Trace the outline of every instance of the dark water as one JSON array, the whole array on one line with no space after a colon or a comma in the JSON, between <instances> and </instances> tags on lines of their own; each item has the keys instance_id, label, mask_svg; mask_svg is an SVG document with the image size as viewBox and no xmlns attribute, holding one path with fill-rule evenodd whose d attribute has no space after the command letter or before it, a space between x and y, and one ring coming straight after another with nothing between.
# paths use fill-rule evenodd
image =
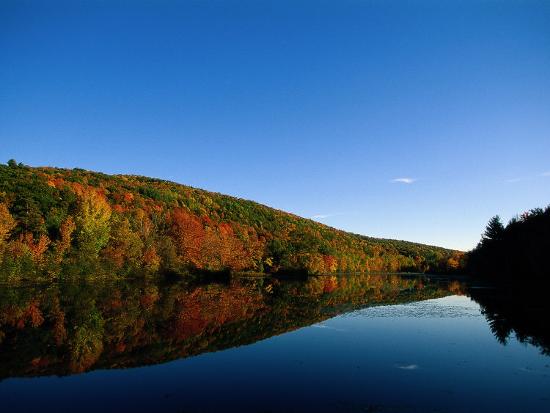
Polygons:
<instances>
[{"instance_id":1,"label":"dark water","mask_svg":"<svg viewBox=\"0 0 550 413\"><path fill-rule=\"evenodd\" d=\"M8 412L139 412L143 411L188 412L550 412L550 344L549 307L543 286L499 285L479 285L465 280L389 275L364 275L291 280L268 278L206 283L141 281L108 283L72 283L20 288L0 286L0 410Z\"/></svg>"}]
</instances>

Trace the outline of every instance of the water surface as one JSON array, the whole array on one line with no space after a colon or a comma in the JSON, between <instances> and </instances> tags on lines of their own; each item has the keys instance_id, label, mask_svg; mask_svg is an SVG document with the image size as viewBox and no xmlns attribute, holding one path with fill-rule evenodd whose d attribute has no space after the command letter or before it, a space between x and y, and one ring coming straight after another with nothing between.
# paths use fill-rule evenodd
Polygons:
<instances>
[{"instance_id":1,"label":"water surface","mask_svg":"<svg viewBox=\"0 0 550 413\"><path fill-rule=\"evenodd\" d=\"M0 287L0 399L13 412L131 411L203 412L424 412L550 411L550 364L547 320L548 308L541 289L482 285L439 277L384 275L314 277L305 279L243 278L211 283L133 281L129 282L77 282L35 287Z\"/></svg>"}]
</instances>

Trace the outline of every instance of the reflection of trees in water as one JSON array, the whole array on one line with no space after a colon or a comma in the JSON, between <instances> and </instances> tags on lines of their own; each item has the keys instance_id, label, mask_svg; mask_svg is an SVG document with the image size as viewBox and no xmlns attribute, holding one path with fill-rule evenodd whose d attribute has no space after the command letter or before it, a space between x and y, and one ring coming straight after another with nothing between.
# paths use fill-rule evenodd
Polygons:
<instances>
[{"instance_id":1,"label":"reflection of trees in water","mask_svg":"<svg viewBox=\"0 0 550 413\"><path fill-rule=\"evenodd\" d=\"M234 279L226 283L195 284L142 281L111 283L71 283L29 288L0 288L0 377L58 374L62 375L99 368L117 368L153 364L250 343L321 321L347 311L372 305L395 304L445 296L458 291L459 285L429 281L425 278L409 278L391 275L370 275L337 277L333 276L310 277L304 280L284 280L272 278Z\"/></svg>"},{"instance_id":2,"label":"reflection of trees in water","mask_svg":"<svg viewBox=\"0 0 550 413\"><path fill-rule=\"evenodd\" d=\"M29 376L52 374L62 375L102 368L121 368L159 363L250 343L319 322L348 311L376 305L405 303L464 293L465 283L425 278L373 274L354 276L321 276L298 280L267 278L233 279L227 282L202 284L132 281L101 283L69 283L38 287L0 289L0 377ZM550 354L550 335L547 321L548 307L542 287L500 286L488 288L468 288L468 294L479 303L496 338L504 344L512 333L521 341L539 346L545 354Z\"/></svg>"},{"instance_id":3,"label":"reflection of trees in water","mask_svg":"<svg viewBox=\"0 0 550 413\"><path fill-rule=\"evenodd\" d=\"M520 342L527 343L540 347L543 354L550 354L550 325L548 317L550 313L550 303L545 293L547 285L530 283L526 286L509 283L504 283L478 288L470 288L468 292L472 299L479 303L494 335L502 344L506 344L511 335L514 334Z\"/></svg>"}]
</instances>

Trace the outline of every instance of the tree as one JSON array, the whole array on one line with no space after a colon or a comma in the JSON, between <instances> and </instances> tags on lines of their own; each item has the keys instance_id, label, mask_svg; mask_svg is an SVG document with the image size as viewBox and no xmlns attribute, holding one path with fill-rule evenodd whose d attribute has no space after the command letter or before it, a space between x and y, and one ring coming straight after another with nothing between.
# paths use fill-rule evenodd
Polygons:
<instances>
[{"instance_id":1,"label":"tree","mask_svg":"<svg viewBox=\"0 0 550 413\"><path fill-rule=\"evenodd\" d=\"M337 270L338 266L338 262L336 258L334 256L330 255L324 255L323 258L325 265L325 272L334 272Z\"/></svg>"},{"instance_id":2,"label":"tree","mask_svg":"<svg viewBox=\"0 0 550 413\"><path fill-rule=\"evenodd\" d=\"M78 212L76 216L76 224L77 228L76 235L81 253L90 258L96 258L99 252L109 241L111 208L103 196L98 193L93 189L87 189L81 194Z\"/></svg>"},{"instance_id":3,"label":"tree","mask_svg":"<svg viewBox=\"0 0 550 413\"><path fill-rule=\"evenodd\" d=\"M0 265L2 260L4 245L6 244L6 240L9 238L11 231L16 227L16 222L10 213L7 207L4 203L0 203Z\"/></svg>"},{"instance_id":4,"label":"tree","mask_svg":"<svg viewBox=\"0 0 550 413\"><path fill-rule=\"evenodd\" d=\"M497 240L501 239L504 231L504 227L498 215L496 215L490 220L483 235L483 240Z\"/></svg>"},{"instance_id":5,"label":"tree","mask_svg":"<svg viewBox=\"0 0 550 413\"><path fill-rule=\"evenodd\" d=\"M158 254L155 246L148 246L150 247L145 247L142 258L143 265L146 270L150 272L155 272L159 270L161 262L161 258Z\"/></svg>"},{"instance_id":6,"label":"tree","mask_svg":"<svg viewBox=\"0 0 550 413\"><path fill-rule=\"evenodd\" d=\"M16 225L16 222L11 215L7 207L4 203L0 203L0 247L5 242Z\"/></svg>"},{"instance_id":7,"label":"tree","mask_svg":"<svg viewBox=\"0 0 550 413\"><path fill-rule=\"evenodd\" d=\"M133 231L127 218L116 213L111 215L111 225L110 238L108 244L103 253L115 267L122 268L124 264L137 267L142 254L143 244L137 232Z\"/></svg>"},{"instance_id":8,"label":"tree","mask_svg":"<svg viewBox=\"0 0 550 413\"><path fill-rule=\"evenodd\" d=\"M51 242L47 236L42 234L36 240L32 233L26 233L25 235L21 235L20 238L28 247L33 257L34 262L38 264L42 262L43 255L47 250L50 243Z\"/></svg>"},{"instance_id":9,"label":"tree","mask_svg":"<svg viewBox=\"0 0 550 413\"><path fill-rule=\"evenodd\" d=\"M69 250L71 246L72 239L72 235L76 227L73 218L69 215L62 223L60 227L60 239L55 244L56 258L56 262L61 263L65 255Z\"/></svg>"},{"instance_id":10,"label":"tree","mask_svg":"<svg viewBox=\"0 0 550 413\"><path fill-rule=\"evenodd\" d=\"M184 263L189 264L197 268L201 268L202 254L202 246L205 236L205 230L199 218L191 214L184 209L178 208L173 211L171 215L171 234L174 240L176 248Z\"/></svg>"}]
</instances>

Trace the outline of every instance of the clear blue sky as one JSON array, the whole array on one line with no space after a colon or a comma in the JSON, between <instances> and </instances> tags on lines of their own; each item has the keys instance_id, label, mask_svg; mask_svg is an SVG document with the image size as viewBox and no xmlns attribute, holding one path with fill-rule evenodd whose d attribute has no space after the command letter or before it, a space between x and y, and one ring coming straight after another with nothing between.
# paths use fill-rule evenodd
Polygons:
<instances>
[{"instance_id":1,"label":"clear blue sky","mask_svg":"<svg viewBox=\"0 0 550 413\"><path fill-rule=\"evenodd\" d=\"M550 204L550 1L259 1L104 1L34 2L0 1L0 161L12 159L34 166L79 167L111 173L130 173L157 177L249 199L315 219L332 226L367 235L403 239L463 249L474 247L488 219L498 213L506 220L521 211Z\"/></svg>"}]
</instances>

